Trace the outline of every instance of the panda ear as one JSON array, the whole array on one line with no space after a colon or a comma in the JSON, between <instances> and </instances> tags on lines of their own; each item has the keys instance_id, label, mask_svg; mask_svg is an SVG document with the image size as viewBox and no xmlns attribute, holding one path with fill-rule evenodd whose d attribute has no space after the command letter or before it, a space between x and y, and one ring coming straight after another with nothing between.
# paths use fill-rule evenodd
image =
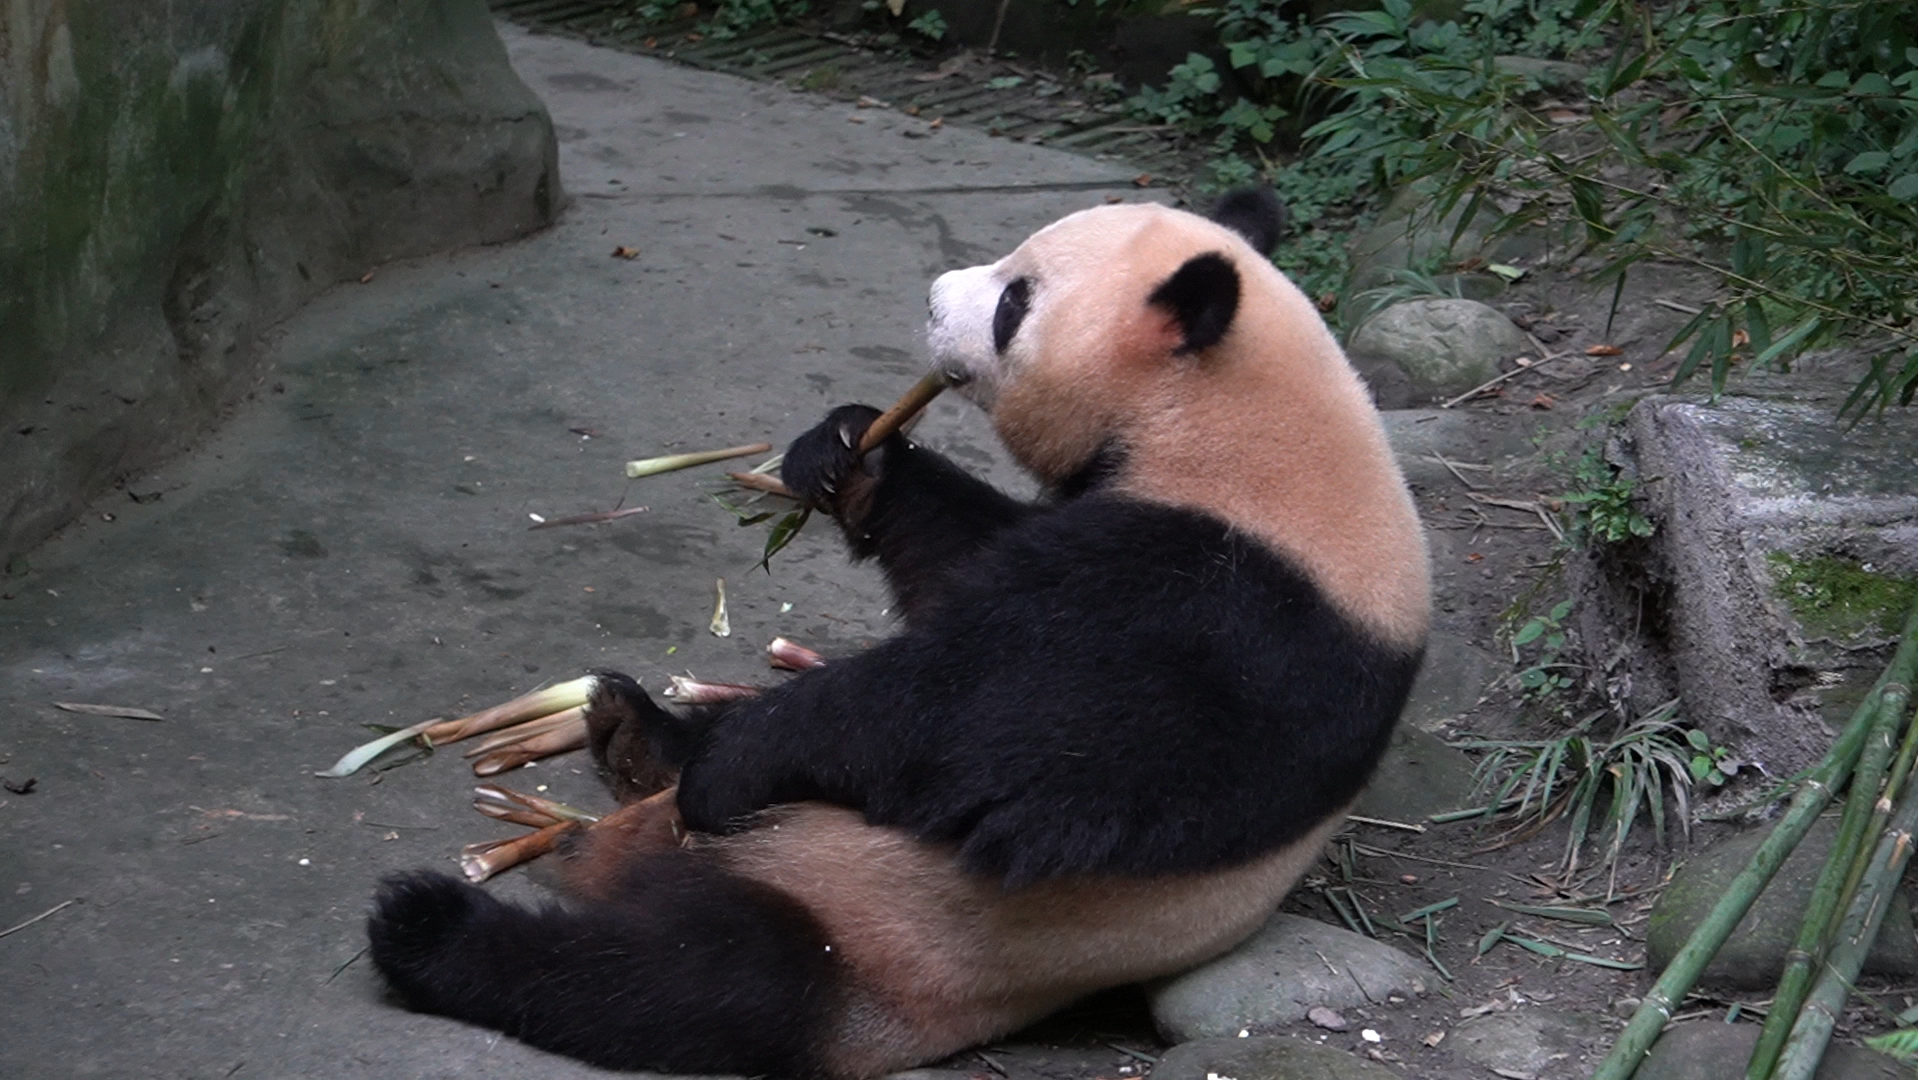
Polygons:
<instances>
[{"instance_id":1,"label":"panda ear","mask_svg":"<svg viewBox=\"0 0 1918 1080\"><path fill-rule=\"evenodd\" d=\"M1173 350L1177 354L1190 354L1212 346L1223 338L1235 317L1240 298L1241 284L1237 269L1221 254L1214 252L1194 256L1154 290L1148 299L1150 305L1162 310L1170 316L1181 335L1181 343Z\"/></svg>"},{"instance_id":2,"label":"panda ear","mask_svg":"<svg viewBox=\"0 0 1918 1080\"><path fill-rule=\"evenodd\" d=\"M1209 213L1210 219L1239 233L1260 253L1269 255L1286 230L1288 213L1271 187L1260 186L1237 189L1222 196Z\"/></svg>"}]
</instances>

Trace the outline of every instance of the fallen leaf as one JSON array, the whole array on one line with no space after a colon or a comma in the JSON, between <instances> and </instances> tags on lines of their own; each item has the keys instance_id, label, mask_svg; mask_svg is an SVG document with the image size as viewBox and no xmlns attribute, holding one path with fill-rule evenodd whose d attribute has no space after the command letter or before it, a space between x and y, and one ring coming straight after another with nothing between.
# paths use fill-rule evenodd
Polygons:
<instances>
[{"instance_id":1,"label":"fallen leaf","mask_svg":"<svg viewBox=\"0 0 1918 1080\"><path fill-rule=\"evenodd\" d=\"M1597 344L1584 349L1586 355L1607 357L1621 355L1622 351L1619 347L1609 344Z\"/></svg>"},{"instance_id":2,"label":"fallen leaf","mask_svg":"<svg viewBox=\"0 0 1918 1080\"><path fill-rule=\"evenodd\" d=\"M1465 561L1469 563L1476 563L1482 561L1484 557L1482 553L1476 552L1470 552L1465 557Z\"/></svg>"},{"instance_id":3,"label":"fallen leaf","mask_svg":"<svg viewBox=\"0 0 1918 1080\"><path fill-rule=\"evenodd\" d=\"M638 257L640 253L640 249L625 245L620 245L615 247L611 253L612 257L630 260Z\"/></svg>"},{"instance_id":4,"label":"fallen leaf","mask_svg":"<svg viewBox=\"0 0 1918 1080\"><path fill-rule=\"evenodd\" d=\"M1742 347L1748 345L1751 339L1749 333L1744 329L1739 329L1734 332L1732 336L1731 343L1734 347Z\"/></svg>"},{"instance_id":5,"label":"fallen leaf","mask_svg":"<svg viewBox=\"0 0 1918 1080\"><path fill-rule=\"evenodd\" d=\"M1422 1043L1428 1047L1436 1048L1446 1037L1446 1033L1440 1029L1429 1034L1423 1038Z\"/></svg>"},{"instance_id":6,"label":"fallen leaf","mask_svg":"<svg viewBox=\"0 0 1918 1080\"><path fill-rule=\"evenodd\" d=\"M1153 176L1149 173L1142 173L1132 181L1135 186L1142 188L1149 187L1153 181Z\"/></svg>"},{"instance_id":7,"label":"fallen leaf","mask_svg":"<svg viewBox=\"0 0 1918 1080\"><path fill-rule=\"evenodd\" d=\"M1338 297L1336 293L1327 292L1320 295L1315 302L1321 312L1331 312L1337 307Z\"/></svg>"},{"instance_id":8,"label":"fallen leaf","mask_svg":"<svg viewBox=\"0 0 1918 1080\"><path fill-rule=\"evenodd\" d=\"M53 702L55 707L64 711L91 715L151 721L163 721L164 717L151 711L135 707L65 702Z\"/></svg>"},{"instance_id":9,"label":"fallen leaf","mask_svg":"<svg viewBox=\"0 0 1918 1080\"><path fill-rule=\"evenodd\" d=\"M1548 410L1554 408L1556 404L1556 400L1551 395L1543 393L1538 393L1529 404L1533 409Z\"/></svg>"},{"instance_id":10,"label":"fallen leaf","mask_svg":"<svg viewBox=\"0 0 1918 1080\"><path fill-rule=\"evenodd\" d=\"M943 117L937 117L928 123L929 130L937 130L943 127Z\"/></svg>"}]
</instances>

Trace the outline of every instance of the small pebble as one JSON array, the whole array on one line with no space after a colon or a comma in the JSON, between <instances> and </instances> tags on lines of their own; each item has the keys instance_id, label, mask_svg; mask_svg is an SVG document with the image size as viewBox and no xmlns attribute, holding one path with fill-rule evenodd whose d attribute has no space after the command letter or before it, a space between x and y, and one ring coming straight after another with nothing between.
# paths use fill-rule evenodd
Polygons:
<instances>
[{"instance_id":1,"label":"small pebble","mask_svg":"<svg viewBox=\"0 0 1918 1080\"><path fill-rule=\"evenodd\" d=\"M1419 879L1416 875L1410 873L1401 875L1400 880L1403 884L1409 885L1416 884Z\"/></svg>"},{"instance_id":2,"label":"small pebble","mask_svg":"<svg viewBox=\"0 0 1918 1080\"><path fill-rule=\"evenodd\" d=\"M1375 1030L1369 1028L1361 1030L1360 1036L1363 1040L1369 1043L1378 1043L1382 1041L1382 1036Z\"/></svg>"},{"instance_id":3,"label":"small pebble","mask_svg":"<svg viewBox=\"0 0 1918 1080\"><path fill-rule=\"evenodd\" d=\"M1313 1024L1321 1028L1332 1031L1343 1031L1347 1029L1348 1025L1344 1017L1333 1009L1323 1006L1318 1006L1308 1010L1307 1019Z\"/></svg>"}]
</instances>

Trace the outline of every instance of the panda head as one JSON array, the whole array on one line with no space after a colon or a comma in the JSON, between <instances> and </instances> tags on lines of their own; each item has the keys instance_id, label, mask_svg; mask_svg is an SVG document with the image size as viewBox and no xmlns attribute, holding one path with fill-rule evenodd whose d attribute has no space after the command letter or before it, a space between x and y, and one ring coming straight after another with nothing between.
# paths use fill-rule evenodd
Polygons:
<instances>
[{"instance_id":1,"label":"panda head","mask_svg":"<svg viewBox=\"0 0 1918 1080\"><path fill-rule=\"evenodd\" d=\"M1006 447L1044 483L1066 483L1106 455L1133 450L1139 423L1196 394L1214 393L1229 371L1254 356L1244 331L1246 309L1271 307L1273 293L1292 289L1264 258L1283 227L1283 209L1268 188L1226 195L1209 218L1152 204L1103 206L1070 215L1043 229L996 263L945 273L933 285L928 335L933 363L991 416Z\"/></svg>"}]
</instances>

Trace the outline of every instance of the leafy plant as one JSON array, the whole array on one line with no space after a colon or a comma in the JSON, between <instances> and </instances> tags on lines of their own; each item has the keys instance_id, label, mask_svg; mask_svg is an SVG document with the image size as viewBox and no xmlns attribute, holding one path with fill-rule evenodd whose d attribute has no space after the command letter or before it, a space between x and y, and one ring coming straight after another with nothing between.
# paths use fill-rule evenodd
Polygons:
<instances>
[{"instance_id":1,"label":"leafy plant","mask_svg":"<svg viewBox=\"0 0 1918 1080\"><path fill-rule=\"evenodd\" d=\"M1285 108L1316 112L1297 165L1274 176L1303 171L1336 202L1366 203L1415 180L1428 179L1436 192L1423 209L1433 222L1455 218L1453 242L1480 216L1491 219L1491 237L1532 228L1558 231L1577 255L1594 257L1593 280L1620 288L1636 263L1658 260L1692 265L1715 275L1719 290L1667 346L1684 350L1673 382L1708 373L1715 392L1740 368L1784 367L1804 351L1856 343L1867 359L1843 413L1908 403L1918 394L1918 22L1910 3L1780 0L1678 0L1654 6L1619 0L1467 0L1457 20L1428 18L1407 0L1384 0L1378 9L1335 13L1314 28L1288 19L1260 0L1227 0L1210 9L1238 86L1229 88L1210 60L1191 56L1162 87L1134 99L1141 111L1214 138L1221 153L1261 153ZM1541 69L1502 59L1515 52L1531 58L1596 60L1579 87L1540 95ZM1349 178L1342 193L1323 179L1335 173Z\"/></svg>"},{"instance_id":2,"label":"leafy plant","mask_svg":"<svg viewBox=\"0 0 1918 1080\"><path fill-rule=\"evenodd\" d=\"M1569 536L1574 542L1582 544L1617 544L1633 538L1646 538L1654 534L1655 526L1636 505L1636 482L1632 477L1622 474L1608 464L1595 451L1585 455L1578 467L1574 481L1581 486L1560 496L1560 501L1571 508Z\"/></svg>"},{"instance_id":3,"label":"leafy plant","mask_svg":"<svg viewBox=\"0 0 1918 1080\"><path fill-rule=\"evenodd\" d=\"M1503 846L1526 839L1561 817L1569 817L1569 833L1561 864L1567 875L1577 869L1582 848L1595 830L1603 842L1603 862L1613 867L1640 816L1649 816L1659 844L1666 842L1667 798L1671 799L1681 832L1689 834L1694 741L1677 719L1678 702L1673 699L1643 718L1624 724L1609 739L1593 736L1593 727L1608 711L1592 712L1561 736L1536 741L1482 740L1456 743L1463 748L1489 751L1478 767L1479 791L1491 793L1483 814L1510 811L1513 823L1491 846Z\"/></svg>"},{"instance_id":4,"label":"leafy plant","mask_svg":"<svg viewBox=\"0 0 1918 1080\"><path fill-rule=\"evenodd\" d=\"M719 0L710 18L700 24L700 30L705 36L717 40L728 40L749 32L796 19L806 14L809 9L809 0Z\"/></svg>"},{"instance_id":5,"label":"leafy plant","mask_svg":"<svg viewBox=\"0 0 1918 1080\"><path fill-rule=\"evenodd\" d=\"M939 41L943 39L948 29L947 23L939 9L928 7L925 11L907 23L907 29L932 41Z\"/></svg>"},{"instance_id":6,"label":"leafy plant","mask_svg":"<svg viewBox=\"0 0 1918 1080\"><path fill-rule=\"evenodd\" d=\"M1520 686L1529 697L1540 699L1575 687L1577 680L1574 674L1580 666L1561 659L1568 640L1564 622L1575 604L1573 600L1565 600L1554 606L1548 613L1531 617L1514 632L1511 641L1515 663L1519 661L1520 651L1536 643L1539 647L1533 663L1519 671L1516 677Z\"/></svg>"},{"instance_id":7,"label":"leafy plant","mask_svg":"<svg viewBox=\"0 0 1918 1080\"><path fill-rule=\"evenodd\" d=\"M1865 1045L1873 1050L1890 1056L1908 1065L1918 1065L1918 1028L1904 1028L1865 1039Z\"/></svg>"}]
</instances>

